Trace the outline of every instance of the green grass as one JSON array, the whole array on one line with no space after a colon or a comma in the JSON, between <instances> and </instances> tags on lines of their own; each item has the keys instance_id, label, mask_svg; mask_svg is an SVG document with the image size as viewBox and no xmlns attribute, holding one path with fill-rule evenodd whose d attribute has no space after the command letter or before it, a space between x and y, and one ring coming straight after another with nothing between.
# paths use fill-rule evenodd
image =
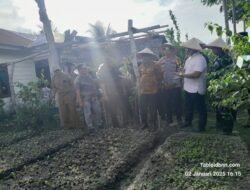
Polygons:
<instances>
[{"instance_id":1,"label":"green grass","mask_svg":"<svg viewBox=\"0 0 250 190\"><path fill-rule=\"evenodd\" d=\"M239 134L242 139L246 144L248 148L249 152L250 155L250 128L246 128L241 126L245 124L246 124L248 119L248 114L245 112L241 113L240 113L236 123L235 130L239 132Z\"/></svg>"},{"instance_id":2,"label":"green grass","mask_svg":"<svg viewBox=\"0 0 250 190\"><path fill-rule=\"evenodd\" d=\"M246 111L242 111L237 114L237 120L234 125L233 134L231 135L236 136L240 136L241 138L246 144L248 148L250 155L250 128L246 128L242 126L247 123L249 117L247 112ZM205 133L208 134L223 134L222 131L217 131L215 126L216 120L216 114L213 112L209 112L208 115L206 131ZM191 131L195 128L197 128L198 120L197 115L196 115L194 120L193 121L193 129L187 128L189 129L185 129L185 131Z\"/></svg>"},{"instance_id":3,"label":"green grass","mask_svg":"<svg viewBox=\"0 0 250 190\"><path fill-rule=\"evenodd\" d=\"M151 163L140 179L134 183L139 187L134 189L173 189L184 190L182 189L204 190L211 189L216 190L246 189L249 185L246 179L249 172L248 161L247 162L248 155L246 155L245 148L238 137L230 136L232 137L218 135L186 133L179 133L169 138L151 158ZM199 166L201 162L206 163L238 163L243 167L239 168L207 168ZM210 174L213 176L203 177L196 177L192 176L186 178L185 174L186 170L192 173L197 172ZM243 175L234 177L232 181L232 177L228 176L228 172L234 173L239 172ZM217 175L212 172L218 172L222 174Z\"/></svg>"}]
</instances>

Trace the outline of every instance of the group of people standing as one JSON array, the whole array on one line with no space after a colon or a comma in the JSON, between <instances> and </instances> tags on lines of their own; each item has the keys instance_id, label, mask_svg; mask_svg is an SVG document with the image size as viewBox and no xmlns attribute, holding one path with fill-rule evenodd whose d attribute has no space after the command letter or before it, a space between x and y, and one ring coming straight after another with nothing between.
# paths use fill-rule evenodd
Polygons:
<instances>
[{"instance_id":1,"label":"group of people standing","mask_svg":"<svg viewBox=\"0 0 250 190\"><path fill-rule=\"evenodd\" d=\"M207 113L205 96L207 87L206 78L208 63L207 59L201 52L204 46L198 39L194 38L182 44L186 51L186 60L183 68L177 55L177 50L175 46L169 43L161 44L160 51L163 56L159 60L157 55L148 48L143 49L137 53L139 76L138 86L139 100L139 109L140 117L143 129L157 129L157 116L159 112L160 119L165 121L167 126L191 127L195 108L197 108L199 119L199 131L205 131L207 119ZM54 75L52 81L53 90L57 97L59 108L61 126L68 128L80 126L80 115L84 115L84 121L88 129L99 128L103 126L105 118L104 110L110 115L113 127L119 126L119 112L123 117L123 122L127 121L129 116L131 119L132 111L129 102L129 92L126 80L122 80L121 73L118 68L111 64L111 60L107 57L106 63L103 64L97 75L92 72L88 65L84 64L79 64L76 68L78 72L78 76L73 80L58 68L54 68ZM217 57L214 65L214 69L219 69L232 63L232 61L224 49L228 46L222 39L218 39L204 47L211 48ZM182 109L182 99L183 93L185 98L184 109ZM78 106L82 112L76 112ZM218 121L220 113L218 109L217 117ZM110 101L103 101L105 97Z\"/></svg>"},{"instance_id":2,"label":"group of people standing","mask_svg":"<svg viewBox=\"0 0 250 190\"><path fill-rule=\"evenodd\" d=\"M166 43L160 47L163 57L158 60L156 55L151 50L147 48L137 53L137 56L141 63L139 67L140 75L140 96L142 128L147 128L151 125L151 128L156 128L157 119L156 117L158 112L162 120L166 121L166 125L171 126L177 125L182 128L191 127L195 109L197 109L199 118L198 127L198 131L202 132L206 130L207 116L206 98L207 80L208 59L202 52L203 48L210 48L217 57L212 67L213 71L218 70L232 64L232 60L226 51L228 45L220 38L206 45L196 38L191 39L181 45L186 49L186 58L184 67L181 66L179 59L177 56L177 49L172 44ZM222 115L218 107L216 118L218 126ZM182 109L182 96L184 93L184 109ZM173 122L173 116L176 116L176 122ZM148 114L151 118L147 118Z\"/></svg>"},{"instance_id":3,"label":"group of people standing","mask_svg":"<svg viewBox=\"0 0 250 190\"><path fill-rule=\"evenodd\" d=\"M78 74L74 79L57 67L53 68L54 74L52 80L52 88L56 97L59 110L60 122L61 127L68 128L73 128L80 127L83 125L90 130L94 130L103 127L107 122L114 127L119 127L126 124L128 120L128 117L132 118L128 98L129 100L129 81L122 77L122 74L117 66L113 64L111 59L108 56L105 61L99 68L97 73L93 72L93 69L88 65L84 63L78 64L75 68Z\"/></svg>"},{"instance_id":4,"label":"group of people standing","mask_svg":"<svg viewBox=\"0 0 250 190\"><path fill-rule=\"evenodd\" d=\"M60 68L54 68L54 75L52 81L52 86L54 93L56 96L56 100L58 104L60 117L60 123L61 127L68 128L73 128L80 127L80 122L81 114L83 114L85 123L89 129L94 129L94 124L98 127L102 126L102 112L100 103L99 99L100 97L100 93L98 83L94 77L90 75L89 68L83 64L79 64L76 68L79 74L73 81L71 77L67 74L63 73ZM82 113L77 112L77 108L82 109Z\"/></svg>"}]
</instances>

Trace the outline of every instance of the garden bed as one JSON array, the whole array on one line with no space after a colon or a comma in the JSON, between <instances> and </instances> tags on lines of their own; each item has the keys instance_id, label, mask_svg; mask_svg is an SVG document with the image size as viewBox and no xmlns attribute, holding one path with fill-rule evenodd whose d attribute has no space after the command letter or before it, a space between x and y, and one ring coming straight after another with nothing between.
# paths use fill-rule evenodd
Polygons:
<instances>
[{"instance_id":1,"label":"garden bed","mask_svg":"<svg viewBox=\"0 0 250 190\"><path fill-rule=\"evenodd\" d=\"M0 148L2 148L18 142L22 140L24 140L35 135L39 133L40 132L37 132L33 130L25 130L21 131L17 131L5 132L0 133Z\"/></svg>"},{"instance_id":2,"label":"garden bed","mask_svg":"<svg viewBox=\"0 0 250 190\"><path fill-rule=\"evenodd\" d=\"M14 172L8 177L0 181L0 187L10 189L89 189L102 189L108 185L113 183L118 179L120 175L133 165L134 161L144 151L146 151L152 147L156 138L156 134L134 129L111 129L113 128L103 130L85 137L84 138L74 142L69 146L62 149L50 156L48 156L44 159L36 162L25 167L19 171Z\"/></svg>"},{"instance_id":3,"label":"garden bed","mask_svg":"<svg viewBox=\"0 0 250 190\"><path fill-rule=\"evenodd\" d=\"M9 174L9 173L18 169L25 165L35 161L44 157L45 156L50 154L67 145L71 142L83 136L83 130L54 130L52 131L48 131L42 132L39 136L35 136L31 138L28 138L17 143L1 148L0 153L0 178L1 178Z\"/></svg>"},{"instance_id":4,"label":"garden bed","mask_svg":"<svg viewBox=\"0 0 250 190\"><path fill-rule=\"evenodd\" d=\"M146 163L141 171L126 189L132 190L145 189L169 190L178 189L182 190L185 189L192 190L197 189L201 190L204 189L222 189L227 190L236 189L240 189L244 190L250 188L250 170L249 159L246 146L239 137L216 135L185 133L179 133L170 137L166 141ZM229 168L227 167L201 167L201 163L231 163L240 164L240 167ZM208 175L206 176L194 176L196 175Z\"/></svg>"}]
</instances>

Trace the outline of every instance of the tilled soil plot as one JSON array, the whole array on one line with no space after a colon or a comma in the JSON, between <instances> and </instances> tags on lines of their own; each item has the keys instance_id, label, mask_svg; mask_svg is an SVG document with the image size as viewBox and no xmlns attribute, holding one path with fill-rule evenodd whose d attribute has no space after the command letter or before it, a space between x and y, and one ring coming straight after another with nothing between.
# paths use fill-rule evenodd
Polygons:
<instances>
[{"instance_id":1,"label":"tilled soil plot","mask_svg":"<svg viewBox=\"0 0 250 190\"><path fill-rule=\"evenodd\" d=\"M235 190L239 189L246 190L250 188L250 172L249 157L246 146L239 137L234 137L218 135L207 135L188 133L179 133L167 139L163 145L156 151L146 163L141 171L129 186L124 189L131 190L151 189L162 190L206 190L210 189L219 190ZM202 167L200 163L216 163L225 164L229 163L240 164L240 167ZM204 175L202 176L195 176L197 175Z\"/></svg>"},{"instance_id":2,"label":"tilled soil plot","mask_svg":"<svg viewBox=\"0 0 250 190\"><path fill-rule=\"evenodd\" d=\"M148 150L152 145L155 139L155 134L145 131L130 129L106 129L90 135L73 143L69 146L62 149L50 156L48 156L43 160L38 161L32 164L26 166L21 170L0 181L0 188L3 189L82 189L103 189L108 184L112 184L119 176L119 175L126 171L142 151Z\"/></svg>"},{"instance_id":3,"label":"tilled soil plot","mask_svg":"<svg viewBox=\"0 0 250 190\"><path fill-rule=\"evenodd\" d=\"M37 133L33 130L23 130L25 131L21 131L15 132L16 131L6 132L8 133L4 132L0 133L0 148L2 148L10 145L25 139L32 136L33 135Z\"/></svg>"},{"instance_id":4,"label":"tilled soil plot","mask_svg":"<svg viewBox=\"0 0 250 190\"><path fill-rule=\"evenodd\" d=\"M0 177L1 177L7 174L11 171L15 171L16 169L20 167L36 160L47 155L56 150L66 145L74 140L83 136L84 134L82 130L55 130L53 131L47 131L42 133L38 136L35 136L11 145L4 147L0 149Z\"/></svg>"}]
</instances>

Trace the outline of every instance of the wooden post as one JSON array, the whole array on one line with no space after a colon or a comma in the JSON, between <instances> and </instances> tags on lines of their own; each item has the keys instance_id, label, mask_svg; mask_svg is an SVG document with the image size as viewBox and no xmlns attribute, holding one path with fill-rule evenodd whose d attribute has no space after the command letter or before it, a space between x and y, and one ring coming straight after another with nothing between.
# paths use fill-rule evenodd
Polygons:
<instances>
[{"instance_id":1,"label":"wooden post","mask_svg":"<svg viewBox=\"0 0 250 190\"><path fill-rule=\"evenodd\" d=\"M130 18L130 20L128 20L128 30L130 41L130 45L132 58L131 60L133 65L134 73L135 71L136 81L137 87L139 87L139 72L138 67L136 54L137 52L134 38L133 37L133 22Z\"/></svg>"},{"instance_id":2,"label":"wooden post","mask_svg":"<svg viewBox=\"0 0 250 190\"><path fill-rule=\"evenodd\" d=\"M40 20L43 24L43 27L46 38L48 43L50 56L50 73L53 73L52 68L55 67L60 67L60 62L58 52L56 47L54 38L51 27L51 22L48 17L44 0L35 0L39 8L39 12Z\"/></svg>"},{"instance_id":3,"label":"wooden post","mask_svg":"<svg viewBox=\"0 0 250 190\"><path fill-rule=\"evenodd\" d=\"M15 111L16 109L16 97L14 87L14 79L13 81L14 77L15 63L12 63L10 66L9 81L10 86L11 100L12 107Z\"/></svg>"},{"instance_id":4,"label":"wooden post","mask_svg":"<svg viewBox=\"0 0 250 190\"><path fill-rule=\"evenodd\" d=\"M131 53L132 57L131 61L132 61L134 71L136 79L136 83L137 93L138 97L137 95L137 101L136 106L138 106L138 120L141 124L140 115L140 106L139 91L140 87L139 80L139 71L137 61L136 53L137 53L135 41L133 37L133 22L130 18L130 20L128 20L128 30L130 41Z\"/></svg>"}]
</instances>

